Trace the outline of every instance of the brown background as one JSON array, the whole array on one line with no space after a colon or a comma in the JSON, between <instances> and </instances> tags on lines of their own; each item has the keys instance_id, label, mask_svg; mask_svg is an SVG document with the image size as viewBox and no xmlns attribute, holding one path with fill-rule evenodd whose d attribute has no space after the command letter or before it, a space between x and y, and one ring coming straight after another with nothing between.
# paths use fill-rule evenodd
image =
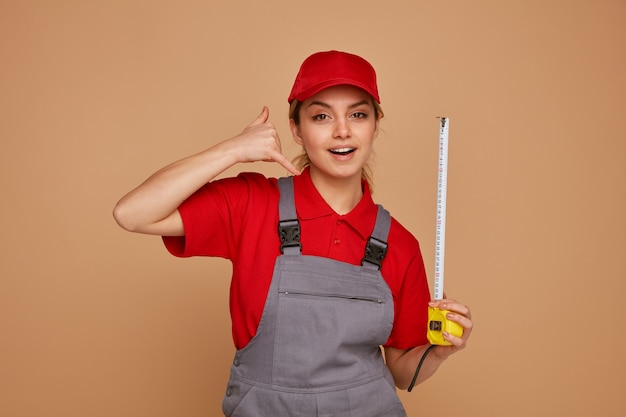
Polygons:
<instances>
[{"instance_id":1,"label":"brown background","mask_svg":"<svg viewBox=\"0 0 626 417\"><path fill-rule=\"evenodd\" d=\"M624 297L626 293L624 268L626 193L626 2L622 0L587 1L335 1L171 1L157 0L73 1L0 1L0 178L2 226L0 278L0 416L217 416L233 351L227 305L230 264L222 259L175 259L166 253L158 238L125 233L115 225L110 212L120 196L161 166L237 133L267 104L290 157L298 151L288 132L286 98L301 60L314 51L336 48L362 54L377 67L386 119L377 146L375 197L420 239L429 272L433 263L438 115L451 117L446 279L446 291L472 307L476 325L468 349L449 360L436 376L410 394L400 394L410 415L527 416L626 416ZM260 170L268 175L284 175L280 167L255 163L228 171Z\"/></svg>"}]
</instances>

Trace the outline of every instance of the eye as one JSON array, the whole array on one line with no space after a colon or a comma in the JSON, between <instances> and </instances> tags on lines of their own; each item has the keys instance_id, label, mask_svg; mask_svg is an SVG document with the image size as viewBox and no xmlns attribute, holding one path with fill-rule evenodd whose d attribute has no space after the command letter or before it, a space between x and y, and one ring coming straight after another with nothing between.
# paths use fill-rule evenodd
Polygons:
<instances>
[{"instance_id":1,"label":"eye","mask_svg":"<svg viewBox=\"0 0 626 417\"><path fill-rule=\"evenodd\" d=\"M359 119L364 119L368 117L368 114L364 112L356 112L352 114L352 118Z\"/></svg>"},{"instance_id":2,"label":"eye","mask_svg":"<svg viewBox=\"0 0 626 417\"><path fill-rule=\"evenodd\" d=\"M312 116L312 120L315 121L323 121L328 119L328 115L321 113L323 114L319 114Z\"/></svg>"}]
</instances>

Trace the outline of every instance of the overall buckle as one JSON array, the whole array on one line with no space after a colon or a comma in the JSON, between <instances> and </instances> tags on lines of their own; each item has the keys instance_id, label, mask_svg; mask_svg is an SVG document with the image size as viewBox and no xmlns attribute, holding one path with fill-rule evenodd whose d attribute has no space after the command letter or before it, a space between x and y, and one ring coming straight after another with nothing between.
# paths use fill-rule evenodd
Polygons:
<instances>
[{"instance_id":1,"label":"overall buckle","mask_svg":"<svg viewBox=\"0 0 626 417\"><path fill-rule=\"evenodd\" d=\"M290 220L286 220L280 221L278 226L279 236L281 243L280 249L282 254L284 254L284 249L291 247L298 247L301 251L300 234L300 225L298 219L294 219Z\"/></svg>"},{"instance_id":2,"label":"overall buckle","mask_svg":"<svg viewBox=\"0 0 626 417\"><path fill-rule=\"evenodd\" d=\"M365 257L363 258L361 263L362 265L366 262L377 266L380 271L382 261L387 253L388 245L387 243L373 237L370 237L366 246L365 253Z\"/></svg>"}]
</instances>

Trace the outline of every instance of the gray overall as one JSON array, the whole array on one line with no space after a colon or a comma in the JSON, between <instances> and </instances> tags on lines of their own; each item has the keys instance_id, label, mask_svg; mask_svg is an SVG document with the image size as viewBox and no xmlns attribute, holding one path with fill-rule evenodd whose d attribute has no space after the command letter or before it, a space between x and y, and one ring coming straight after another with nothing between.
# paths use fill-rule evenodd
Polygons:
<instances>
[{"instance_id":1,"label":"gray overall","mask_svg":"<svg viewBox=\"0 0 626 417\"><path fill-rule=\"evenodd\" d=\"M322 257L302 255L299 240L299 224L295 210L292 177L279 179L280 199L279 209L280 217L279 229L282 255L277 257L270 287L257 332L247 346L237 351L231 369L231 374L222 406L224 414L229 417L336 416L348 417L407 416L396 393L393 379L383 360L379 346L388 339L393 324L394 310L391 292L379 271L386 249L386 242L391 220L388 212L379 205L375 227L366 249L363 265L358 266Z\"/></svg>"}]
</instances>

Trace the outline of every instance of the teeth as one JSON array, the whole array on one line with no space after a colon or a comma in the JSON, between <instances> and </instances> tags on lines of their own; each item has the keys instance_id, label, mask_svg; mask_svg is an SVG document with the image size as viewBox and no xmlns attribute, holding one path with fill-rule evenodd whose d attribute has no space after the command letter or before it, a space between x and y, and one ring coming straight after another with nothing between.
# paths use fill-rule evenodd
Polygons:
<instances>
[{"instance_id":1,"label":"teeth","mask_svg":"<svg viewBox=\"0 0 626 417\"><path fill-rule=\"evenodd\" d=\"M337 149L333 149L329 150L333 153L338 154L346 154L351 152L354 151L354 148L339 148Z\"/></svg>"}]
</instances>

